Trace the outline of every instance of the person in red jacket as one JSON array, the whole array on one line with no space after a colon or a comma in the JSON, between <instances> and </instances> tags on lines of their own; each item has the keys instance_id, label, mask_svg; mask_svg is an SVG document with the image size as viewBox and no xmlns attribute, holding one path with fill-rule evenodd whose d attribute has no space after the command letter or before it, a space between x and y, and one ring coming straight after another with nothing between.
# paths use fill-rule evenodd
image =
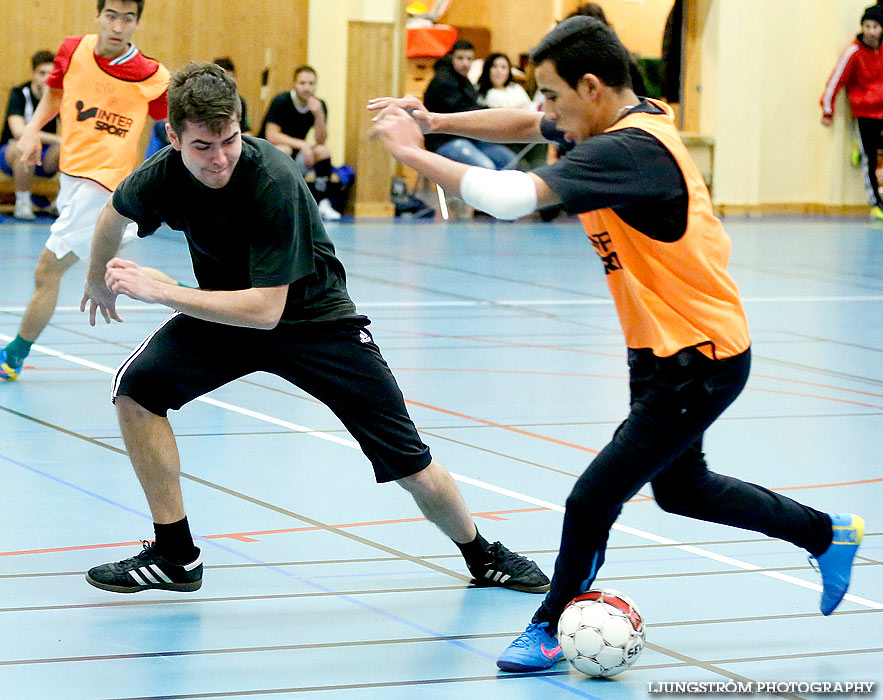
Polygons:
<instances>
[{"instance_id":1,"label":"person in red jacket","mask_svg":"<svg viewBox=\"0 0 883 700\"><path fill-rule=\"evenodd\" d=\"M834 102L840 89L845 87L853 115L857 120L861 146L861 161L865 175L864 180L871 207L871 217L883 220L883 203L876 174L878 149L883 147L881 132L883 128L883 53L880 48L883 35L883 6L877 4L866 9L861 20L862 31L842 53L826 85L821 101L823 113L822 124L829 127L833 122Z\"/></svg>"}]
</instances>

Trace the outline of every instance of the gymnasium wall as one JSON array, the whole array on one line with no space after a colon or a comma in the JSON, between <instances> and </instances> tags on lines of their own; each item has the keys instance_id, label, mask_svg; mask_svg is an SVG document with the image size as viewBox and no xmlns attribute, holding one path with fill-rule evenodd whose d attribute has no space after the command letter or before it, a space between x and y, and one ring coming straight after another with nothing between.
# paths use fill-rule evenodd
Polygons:
<instances>
[{"instance_id":1,"label":"gymnasium wall","mask_svg":"<svg viewBox=\"0 0 883 700\"><path fill-rule=\"evenodd\" d=\"M208 60L228 54L235 63L240 91L247 101L251 118L257 128L268 103L261 99L261 73L270 58L269 96L291 87L291 70L306 61L309 0L257 0L248 3L230 0L148 0L134 41L142 52L161 61L172 71L183 66L190 60ZM38 49L57 50L65 36L95 32L96 1L92 0L30 0L25 3L14 0L0 0L0 25L2 29L2 59L0 63L0 89L4 108L9 89L30 77L30 56Z\"/></svg>"},{"instance_id":2,"label":"gymnasium wall","mask_svg":"<svg viewBox=\"0 0 883 700\"><path fill-rule=\"evenodd\" d=\"M825 83L841 51L858 34L861 15L869 0L699 0L702 29L702 73L700 101L700 131L715 138L714 201L726 211L756 213L785 211L812 212L865 212L867 208L860 173L847 163L852 139L848 105L843 94L838 98L835 125L830 130L821 126L819 100Z\"/></svg>"},{"instance_id":3,"label":"gymnasium wall","mask_svg":"<svg viewBox=\"0 0 883 700\"><path fill-rule=\"evenodd\" d=\"M455 26L486 27L491 29L491 49L505 53L515 60L522 53L528 52L553 25L581 4L583 0L551 0L528 2L513 2L509 0L484 0L480 2L465 0L453 0L451 7L443 18L444 22ZM601 4L607 17L629 50L643 57L651 58L660 57L662 31L674 0L602 0Z\"/></svg>"},{"instance_id":4,"label":"gymnasium wall","mask_svg":"<svg viewBox=\"0 0 883 700\"><path fill-rule=\"evenodd\" d=\"M697 81L700 132L715 139L714 192L715 203L729 211L823 210L861 210L866 202L859 172L848 165L851 125L844 97L840 96L834 129L820 127L818 101L822 88L841 50L858 31L861 11L872 0L692 0L699 16L701 79ZM309 61L319 72L319 91L330 107L330 145L337 163L347 154L347 123L366 118L356 106L346 104L347 81L373 68L347 52L349 22L394 23L406 0L223 0L148 0L135 43L147 54L162 60L172 71L191 59L207 60L229 54L237 65L241 91L248 101L253 121L257 127L268 103L261 97L260 74L267 64L270 68L267 97L290 87L292 68ZM56 49L65 35L94 31L95 4L93 0L0 0L3 48L0 52L0 90L4 98L11 86L29 77L29 56L39 48ZM555 21L573 9L579 0L536 0L514 3L509 0L454 0L446 22L491 28L493 46L515 56L533 45ZM629 49L647 56L658 55L662 27L672 0L600 0ZM397 56L400 46L389 46Z\"/></svg>"}]
</instances>

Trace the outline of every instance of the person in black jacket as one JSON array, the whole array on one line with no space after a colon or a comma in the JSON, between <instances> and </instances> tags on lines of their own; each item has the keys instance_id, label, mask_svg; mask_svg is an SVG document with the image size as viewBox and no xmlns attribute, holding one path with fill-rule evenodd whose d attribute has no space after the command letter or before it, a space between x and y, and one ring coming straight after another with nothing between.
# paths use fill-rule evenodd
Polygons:
<instances>
[{"instance_id":1,"label":"person in black jacket","mask_svg":"<svg viewBox=\"0 0 883 700\"><path fill-rule=\"evenodd\" d=\"M451 52L437 61L434 67L435 73L424 94L424 103L427 109L434 112L449 113L468 111L485 108L478 103L476 87L466 77L474 57L474 46L470 41L460 40L453 45ZM433 134L426 136L426 148L452 160L470 165L497 170L503 169L514 160L515 154L506 146L450 135Z\"/></svg>"}]
</instances>

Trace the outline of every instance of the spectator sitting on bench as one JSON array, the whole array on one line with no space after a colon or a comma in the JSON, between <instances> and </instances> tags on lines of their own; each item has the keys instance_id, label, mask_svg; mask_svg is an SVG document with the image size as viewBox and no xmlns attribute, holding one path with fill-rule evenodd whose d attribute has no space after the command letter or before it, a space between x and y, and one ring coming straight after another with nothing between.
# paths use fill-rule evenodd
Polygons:
<instances>
[{"instance_id":1,"label":"spectator sitting on bench","mask_svg":"<svg viewBox=\"0 0 883 700\"><path fill-rule=\"evenodd\" d=\"M316 96L317 73L312 67L304 65L295 69L293 89L276 95L271 102L258 135L268 141L295 160L302 175L316 174L311 189L317 201L321 218L326 221L337 221L342 215L334 209L327 195L333 171L330 150L326 144L327 134L327 104ZM307 143L306 137L312 130L314 144Z\"/></svg>"},{"instance_id":2,"label":"spectator sitting on bench","mask_svg":"<svg viewBox=\"0 0 883 700\"><path fill-rule=\"evenodd\" d=\"M53 68L54 54L42 49L31 57L32 75L31 80L12 88L9 95L0 148L0 171L13 177L15 194L14 218L22 220L32 220L36 218L31 197L31 184L34 176L51 177L57 173L61 138L57 134L56 118L44 126L40 134L42 145L42 164L36 166L23 164L17 142L46 89L46 81Z\"/></svg>"},{"instance_id":3,"label":"spectator sitting on bench","mask_svg":"<svg viewBox=\"0 0 883 700\"><path fill-rule=\"evenodd\" d=\"M462 112L486 108L479 103L476 89L467 76L474 58L474 44L465 40L458 40L447 55L439 59L434 65L434 76L427 87L423 100L427 111L445 113ZM426 149L453 160L470 165L496 170L501 170L511 163L516 154L500 143L489 143L457 136L431 133L425 136Z\"/></svg>"}]
</instances>

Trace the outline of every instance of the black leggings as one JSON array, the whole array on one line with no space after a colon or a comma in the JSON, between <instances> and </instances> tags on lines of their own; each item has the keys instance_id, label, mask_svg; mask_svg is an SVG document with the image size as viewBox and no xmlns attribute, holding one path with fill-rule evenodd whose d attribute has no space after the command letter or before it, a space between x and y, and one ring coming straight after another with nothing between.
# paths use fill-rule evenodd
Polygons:
<instances>
[{"instance_id":1,"label":"black leggings","mask_svg":"<svg viewBox=\"0 0 883 700\"><path fill-rule=\"evenodd\" d=\"M883 200L880 195L878 179L876 175L878 155L878 151L883 145L883 138L880 133L883 129L883 119L878 119L858 117L857 122L860 137L862 154L862 165L866 167L865 178L865 184L871 206L875 205L883 208Z\"/></svg>"},{"instance_id":2,"label":"black leggings","mask_svg":"<svg viewBox=\"0 0 883 700\"><path fill-rule=\"evenodd\" d=\"M577 595L589 589L603 563L609 531L622 509L622 505L650 481L657 504L665 511L763 533L787 541L820 555L832 540L832 526L829 516L764 488L708 471L702 450L703 433L740 393L749 377L750 351L725 360L710 360L693 348L661 361L646 351L629 351L631 406L629 416L618 428L611 442L603 449L577 481L567 501L561 542L550 591L534 617L534 622L549 622L554 626L567 603Z\"/></svg>"}]
</instances>

